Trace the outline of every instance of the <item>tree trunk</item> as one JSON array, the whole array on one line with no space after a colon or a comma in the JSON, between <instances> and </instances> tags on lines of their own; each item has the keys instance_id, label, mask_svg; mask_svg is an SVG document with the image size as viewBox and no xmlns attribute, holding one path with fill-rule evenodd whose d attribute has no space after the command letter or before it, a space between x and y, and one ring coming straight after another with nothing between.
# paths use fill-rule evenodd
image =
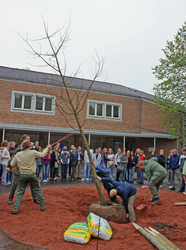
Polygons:
<instances>
[{"instance_id":1,"label":"tree trunk","mask_svg":"<svg viewBox=\"0 0 186 250\"><path fill-rule=\"evenodd\" d=\"M93 175L94 179L94 182L96 186L100 199L101 203L101 205L107 205L107 203L104 196L102 191L101 188L99 181L98 181L95 169L93 162L92 155L91 157L90 149L88 145L87 141L82 129L80 128L81 135L86 149L87 150L87 154L88 154L91 167L91 171Z\"/></svg>"}]
</instances>

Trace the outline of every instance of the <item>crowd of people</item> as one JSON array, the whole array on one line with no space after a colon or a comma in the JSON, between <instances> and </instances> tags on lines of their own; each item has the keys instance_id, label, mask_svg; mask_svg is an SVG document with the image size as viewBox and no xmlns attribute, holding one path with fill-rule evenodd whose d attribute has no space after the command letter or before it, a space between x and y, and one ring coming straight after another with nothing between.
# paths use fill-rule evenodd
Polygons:
<instances>
[{"instance_id":1,"label":"crowd of people","mask_svg":"<svg viewBox=\"0 0 186 250\"><path fill-rule=\"evenodd\" d=\"M135 221L135 214L133 208L133 204L137 190L132 184L134 181L134 171L137 173L136 183L144 184L144 173L146 173L148 181L148 187L152 195L152 204L158 204L161 200L158 194L159 189L163 184L168 172L168 180L170 190L175 190L175 177L177 177L179 189L179 192L185 192L186 170L186 148L182 148L182 155L179 156L176 149L171 150L169 155L166 159L162 148L157 156L154 150L147 161L143 150L139 148L134 152L129 150L125 151L118 149L115 155L112 149L97 147L95 151L91 148L89 154L85 149L84 152L80 146L77 148L72 144L69 151L65 145L62 149L58 143L52 148L49 146L43 150L39 145L39 142L31 143L29 135L22 135L22 143L17 147L13 141L9 142L6 140L3 141L0 149L0 174L2 181L2 185L7 185L12 184L8 202L12 205L15 191L18 187L15 204L12 213L18 213L22 198L27 184L30 183L30 185L33 201L41 206L41 211L45 211L46 207L43 199L39 181L47 182L50 180L55 181L59 178L66 182L67 177L73 181L76 179L81 179L81 181L89 181L94 179L91 170L89 156L91 154L98 178L103 184L112 202L119 203L115 195L121 195L125 207L131 221ZM82 179L81 170L83 165L84 173ZM114 176L114 168L116 168L116 176Z\"/></svg>"},{"instance_id":2,"label":"crowd of people","mask_svg":"<svg viewBox=\"0 0 186 250\"><path fill-rule=\"evenodd\" d=\"M36 173L37 177L40 181L47 182L50 180L56 181L59 177L66 182L68 176L73 181L76 179L80 179L83 181L90 181L94 178L91 174L91 170L89 158L86 150L82 150L81 145L77 149L72 144L69 151L65 145L62 149L59 143L51 150L47 153L45 157L36 159ZM95 167L102 165L109 169L113 179L120 182L134 183L134 172L137 173L136 183L140 184L144 184L144 170L137 164L141 161L145 161L147 157L145 156L144 151L139 148L134 152L129 150L123 151L119 148L116 154L114 154L112 149L98 147L95 150L91 149L90 150ZM148 158L157 157L158 163L168 170L168 181L170 190L175 190L175 178L176 176L180 187L179 192L185 192L185 185L184 172L182 176L184 163L186 158L186 148L182 148L182 156L178 155L176 149L171 150L167 158L165 156L162 148L157 156L154 150ZM16 146L15 142L11 141L11 142L4 140L0 148L0 177L4 171L5 173L2 179L2 185L10 185L13 181L13 173L12 171L5 171L9 162L20 148ZM44 150L39 145L38 140L35 143L31 145L31 149L41 152ZM115 178L113 172L113 171L115 167L117 169ZM84 170L83 176L81 176L81 170L82 166ZM163 181L160 186L162 188Z\"/></svg>"}]
</instances>

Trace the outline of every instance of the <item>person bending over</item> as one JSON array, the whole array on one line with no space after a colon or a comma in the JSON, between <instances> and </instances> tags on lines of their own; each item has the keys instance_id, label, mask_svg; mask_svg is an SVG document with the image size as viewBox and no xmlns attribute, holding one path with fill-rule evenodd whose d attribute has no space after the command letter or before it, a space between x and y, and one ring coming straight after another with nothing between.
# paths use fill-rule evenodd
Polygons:
<instances>
[{"instance_id":1,"label":"person bending over","mask_svg":"<svg viewBox=\"0 0 186 250\"><path fill-rule=\"evenodd\" d=\"M153 197L153 198L149 200L152 201L152 204L156 204L162 201L161 200L159 197L158 190L159 192L159 187L164 179L165 179L167 175L166 170L165 168L161 166L158 162L158 158L156 157L150 159L149 160L141 161L137 164L146 172L148 179L148 183L149 189Z\"/></svg>"},{"instance_id":2,"label":"person bending over","mask_svg":"<svg viewBox=\"0 0 186 250\"><path fill-rule=\"evenodd\" d=\"M112 179L106 177L102 177L101 179L103 183L107 183L106 182L110 183L115 186L115 189L112 189L110 192L110 197L114 197L114 196L118 195L122 198L123 202L123 204L125 208L127 214L127 218L129 215L129 218L130 222L134 222L136 220L135 215L134 208L133 210L133 205L137 191L137 189L132 185L128 183L121 183Z\"/></svg>"}]
</instances>

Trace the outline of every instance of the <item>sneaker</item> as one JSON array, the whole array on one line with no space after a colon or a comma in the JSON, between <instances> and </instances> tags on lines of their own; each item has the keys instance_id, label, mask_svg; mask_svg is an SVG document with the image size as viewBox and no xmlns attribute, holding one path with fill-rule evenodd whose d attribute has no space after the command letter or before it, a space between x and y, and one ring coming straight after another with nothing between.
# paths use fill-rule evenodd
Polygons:
<instances>
[{"instance_id":1,"label":"sneaker","mask_svg":"<svg viewBox=\"0 0 186 250\"><path fill-rule=\"evenodd\" d=\"M41 211L45 211L47 207L45 206L43 207L41 207Z\"/></svg>"},{"instance_id":2,"label":"sneaker","mask_svg":"<svg viewBox=\"0 0 186 250\"><path fill-rule=\"evenodd\" d=\"M47 183L47 180L43 180L43 183Z\"/></svg>"},{"instance_id":3,"label":"sneaker","mask_svg":"<svg viewBox=\"0 0 186 250\"><path fill-rule=\"evenodd\" d=\"M162 188L164 186L161 185L158 187Z\"/></svg>"},{"instance_id":4,"label":"sneaker","mask_svg":"<svg viewBox=\"0 0 186 250\"><path fill-rule=\"evenodd\" d=\"M152 204L156 204L162 201L161 200L158 196L158 198L155 198L153 202L152 203Z\"/></svg>"},{"instance_id":5,"label":"sneaker","mask_svg":"<svg viewBox=\"0 0 186 250\"><path fill-rule=\"evenodd\" d=\"M12 198L11 200L9 197L8 203L9 205L13 204Z\"/></svg>"},{"instance_id":6,"label":"sneaker","mask_svg":"<svg viewBox=\"0 0 186 250\"><path fill-rule=\"evenodd\" d=\"M170 190L173 186L169 186Z\"/></svg>"},{"instance_id":7,"label":"sneaker","mask_svg":"<svg viewBox=\"0 0 186 250\"><path fill-rule=\"evenodd\" d=\"M89 181L89 178L85 179L88 181Z\"/></svg>"},{"instance_id":8,"label":"sneaker","mask_svg":"<svg viewBox=\"0 0 186 250\"><path fill-rule=\"evenodd\" d=\"M13 214L17 214L19 211L19 209L15 208L10 212Z\"/></svg>"},{"instance_id":9,"label":"sneaker","mask_svg":"<svg viewBox=\"0 0 186 250\"><path fill-rule=\"evenodd\" d=\"M81 181L85 181L85 178L82 178Z\"/></svg>"},{"instance_id":10,"label":"sneaker","mask_svg":"<svg viewBox=\"0 0 186 250\"><path fill-rule=\"evenodd\" d=\"M148 201L153 202L154 200L154 198L152 198Z\"/></svg>"},{"instance_id":11,"label":"sneaker","mask_svg":"<svg viewBox=\"0 0 186 250\"><path fill-rule=\"evenodd\" d=\"M173 188L170 188L170 190L175 190L175 187L171 187Z\"/></svg>"},{"instance_id":12,"label":"sneaker","mask_svg":"<svg viewBox=\"0 0 186 250\"><path fill-rule=\"evenodd\" d=\"M11 185L12 183L10 181L6 184L8 185Z\"/></svg>"}]
</instances>

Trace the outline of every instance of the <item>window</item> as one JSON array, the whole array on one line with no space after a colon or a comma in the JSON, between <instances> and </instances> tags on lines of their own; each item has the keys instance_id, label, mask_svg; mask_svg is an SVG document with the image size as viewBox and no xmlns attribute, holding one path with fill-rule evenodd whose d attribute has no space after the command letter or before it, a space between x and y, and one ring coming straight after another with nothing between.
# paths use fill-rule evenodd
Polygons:
<instances>
[{"instance_id":1,"label":"window","mask_svg":"<svg viewBox=\"0 0 186 250\"><path fill-rule=\"evenodd\" d=\"M53 110L52 109L52 98L48 98L44 97L36 96L36 110L49 111Z\"/></svg>"},{"instance_id":2,"label":"window","mask_svg":"<svg viewBox=\"0 0 186 250\"><path fill-rule=\"evenodd\" d=\"M13 91L12 94L12 100L11 111L20 112L30 112L34 113L51 114L55 115L55 97L52 97L48 95L44 95L32 93L27 93L23 92Z\"/></svg>"},{"instance_id":3,"label":"window","mask_svg":"<svg viewBox=\"0 0 186 250\"><path fill-rule=\"evenodd\" d=\"M14 108L21 109L29 109L27 110L31 109L31 96L27 95L15 94L14 99Z\"/></svg>"},{"instance_id":4,"label":"window","mask_svg":"<svg viewBox=\"0 0 186 250\"><path fill-rule=\"evenodd\" d=\"M108 119L109 120L122 120L122 104L110 103L105 103L97 101L88 100L87 113L88 114L87 117L90 118Z\"/></svg>"},{"instance_id":5,"label":"window","mask_svg":"<svg viewBox=\"0 0 186 250\"><path fill-rule=\"evenodd\" d=\"M103 113L103 104L96 103L92 102L90 102L89 105L89 115L98 116L100 116L101 117Z\"/></svg>"}]
</instances>

